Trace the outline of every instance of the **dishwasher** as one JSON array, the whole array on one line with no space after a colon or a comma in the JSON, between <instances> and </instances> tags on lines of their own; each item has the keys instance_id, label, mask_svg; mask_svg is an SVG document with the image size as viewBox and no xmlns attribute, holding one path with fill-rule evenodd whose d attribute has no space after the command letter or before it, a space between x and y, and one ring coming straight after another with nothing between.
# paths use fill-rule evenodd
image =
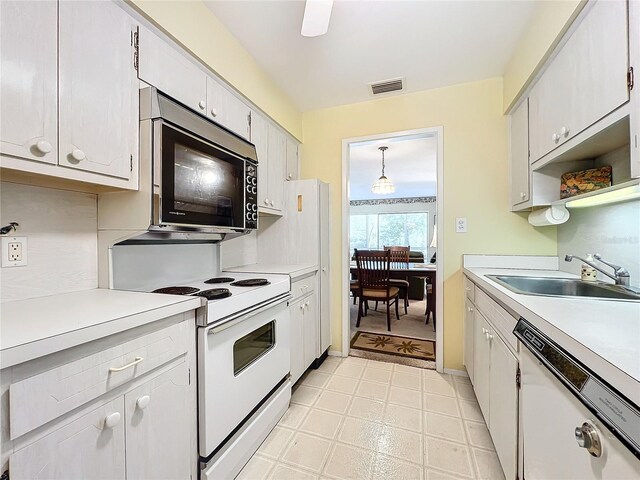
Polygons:
<instances>
[{"instance_id":1,"label":"dishwasher","mask_svg":"<svg viewBox=\"0 0 640 480\"><path fill-rule=\"evenodd\" d=\"M520 395L523 443L523 476L525 480L640 479L640 409L583 364L526 320L521 317L513 332L524 347L520 349L521 389Z\"/></svg>"}]
</instances>

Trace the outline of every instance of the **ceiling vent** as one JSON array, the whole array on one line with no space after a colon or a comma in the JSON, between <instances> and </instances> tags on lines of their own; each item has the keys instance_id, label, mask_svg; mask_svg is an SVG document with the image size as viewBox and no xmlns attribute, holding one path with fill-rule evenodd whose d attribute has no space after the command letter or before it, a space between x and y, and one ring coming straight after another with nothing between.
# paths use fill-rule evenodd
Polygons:
<instances>
[{"instance_id":1,"label":"ceiling vent","mask_svg":"<svg viewBox=\"0 0 640 480\"><path fill-rule=\"evenodd\" d=\"M389 93L403 90L404 86L403 78L397 78L395 79L387 80L373 83L369 84L371 95L377 95Z\"/></svg>"}]
</instances>

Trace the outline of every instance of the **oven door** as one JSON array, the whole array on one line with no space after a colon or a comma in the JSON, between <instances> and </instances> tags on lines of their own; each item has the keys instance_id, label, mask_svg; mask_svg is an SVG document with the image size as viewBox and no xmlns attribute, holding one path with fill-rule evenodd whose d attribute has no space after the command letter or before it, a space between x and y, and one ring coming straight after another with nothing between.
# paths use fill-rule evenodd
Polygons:
<instances>
[{"instance_id":1,"label":"oven door","mask_svg":"<svg viewBox=\"0 0 640 480\"><path fill-rule=\"evenodd\" d=\"M288 374L290 369L289 328L289 312L286 298L222 324L198 328L198 381L199 409L199 452L201 457L206 458L220 445Z\"/></svg>"},{"instance_id":2,"label":"oven door","mask_svg":"<svg viewBox=\"0 0 640 480\"><path fill-rule=\"evenodd\" d=\"M154 135L156 139L156 150L153 156L158 159L161 168L160 224L190 227L221 227L235 229L245 229L246 160L160 120L154 123Z\"/></svg>"}]
</instances>

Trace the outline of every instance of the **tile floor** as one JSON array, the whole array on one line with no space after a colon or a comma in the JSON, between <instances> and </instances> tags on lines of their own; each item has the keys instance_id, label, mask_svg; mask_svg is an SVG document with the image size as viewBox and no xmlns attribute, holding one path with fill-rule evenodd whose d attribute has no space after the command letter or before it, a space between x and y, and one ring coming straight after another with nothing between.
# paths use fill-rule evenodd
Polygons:
<instances>
[{"instance_id":1,"label":"tile floor","mask_svg":"<svg viewBox=\"0 0 640 480\"><path fill-rule=\"evenodd\" d=\"M439 374L434 371L352 357L344 359L329 357L318 370L309 371L295 387L290 408L237 478L243 480L272 479L404 479L408 480L487 479L495 480L504 479L495 451L468 378Z\"/></svg>"}]
</instances>

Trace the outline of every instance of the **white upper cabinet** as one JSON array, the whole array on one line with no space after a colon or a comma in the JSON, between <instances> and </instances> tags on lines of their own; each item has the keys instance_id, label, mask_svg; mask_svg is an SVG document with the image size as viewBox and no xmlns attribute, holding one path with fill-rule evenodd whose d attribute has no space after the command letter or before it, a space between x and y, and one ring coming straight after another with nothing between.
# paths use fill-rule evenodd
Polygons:
<instances>
[{"instance_id":1,"label":"white upper cabinet","mask_svg":"<svg viewBox=\"0 0 640 480\"><path fill-rule=\"evenodd\" d=\"M266 118L253 110L251 113L251 142L255 145L258 161L258 206L261 208L268 204L268 165L269 161L268 152L269 152L268 143L269 124Z\"/></svg>"},{"instance_id":2,"label":"white upper cabinet","mask_svg":"<svg viewBox=\"0 0 640 480\"><path fill-rule=\"evenodd\" d=\"M286 144L286 180L297 180L299 173L299 148L297 143L291 139L287 137Z\"/></svg>"},{"instance_id":3,"label":"white upper cabinet","mask_svg":"<svg viewBox=\"0 0 640 480\"><path fill-rule=\"evenodd\" d=\"M0 153L57 165L57 3L51 2L1 1L0 6L0 97Z\"/></svg>"},{"instance_id":4,"label":"white upper cabinet","mask_svg":"<svg viewBox=\"0 0 640 480\"><path fill-rule=\"evenodd\" d=\"M207 74L178 50L149 30L141 26L139 30L139 61L138 74L140 79L190 108L206 116L207 100Z\"/></svg>"},{"instance_id":5,"label":"white upper cabinet","mask_svg":"<svg viewBox=\"0 0 640 480\"><path fill-rule=\"evenodd\" d=\"M268 207L281 212L283 207L284 187L286 160L286 137L284 133L272 124L269 124L268 140L269 148L268 177Z\"/></svg>"},{"instance_id":6,"label":"white upper cabinet","mask_svg":"<svg viewBox=\"0 0 640 480\"><path fill-rule=\"evenodd\" d=\"M529 144L528 99L524 99L520 106L511 113L510 118L510 201L513 210L518 210L520 206L530 206L530 177Z\"/></svg>"},{"instance_id":7,"label":"white upper cabinet","mask_svg":"<svg viewBox=\"0 0 640 480\"><path fill-rule=\"evenodd\" d=\"M242 137L246 139L250 139L250 126L249 121L251 109L217 81L211 77L207 77L206 83L207 87L207 116L211 119Z\"/></svg>"},{"instance_id":8,"label":"white upper cabinet","mask_svg":"<svg viewBox=\"0 0 640 480\"><path fill-rule=\"evenodd\" d=\"M283 208L286 153L286 136L281 130L256 111L251 111L251 142L255 145L258 158L258 205L260 213L281 214Z\"/></svg>"},{"instance_id":9,"label":"white upper cabinet","mask_svg":"<svg viewBox=\"0 0 640 480\"><path fill-rule=\"evenodd\" d=\"M127 179L132 176L133 164L137 165L138 83L133 61L134 56L132 43L134 24L133 20L120 6L112 2L72 2L64 1L59 3L59 164L71 168Z\"/></svg>"},{"instance_id":10,"label":"white upper cabinet","mask_svg":"<svg viewBox=\"0 0 640 480\"><path fill-rule=\"evenodd\" d=\"M586 5L589 10L532 89L529 98L529 113L531 158L534 162L628 101L627 71L629 66L627 2L623 0L599 1Z\"/></svg>"}]
</instances>

